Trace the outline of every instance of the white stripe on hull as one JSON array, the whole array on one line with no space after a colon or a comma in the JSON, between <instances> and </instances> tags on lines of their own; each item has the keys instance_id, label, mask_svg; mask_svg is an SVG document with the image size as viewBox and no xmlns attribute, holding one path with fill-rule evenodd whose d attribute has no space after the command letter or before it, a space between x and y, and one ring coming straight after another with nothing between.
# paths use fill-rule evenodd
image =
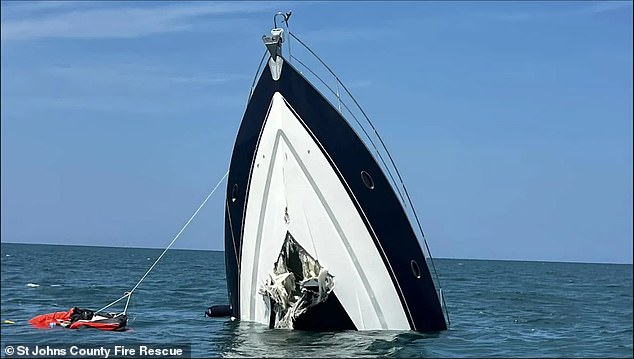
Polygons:
<instances>
[{"instance_id":1,"label":"white stripe on hull","mask_svg":"<svg viewBox=\"0 0 634 359\"><path fill-rule=\"evenodd\" d=\"M335 283L334 292L358 330L383 329L408 330L410 327L395 288L369 232L335 171L310 135L287 105L281 94L275 93L256 153L250 185L243 231L241 267L239 274L241 319L265 324L269 322L269 310L262 295L258 293L260 286L272 271L288 230L302 247L334 276Z\"/></svg>"}]
</instances>

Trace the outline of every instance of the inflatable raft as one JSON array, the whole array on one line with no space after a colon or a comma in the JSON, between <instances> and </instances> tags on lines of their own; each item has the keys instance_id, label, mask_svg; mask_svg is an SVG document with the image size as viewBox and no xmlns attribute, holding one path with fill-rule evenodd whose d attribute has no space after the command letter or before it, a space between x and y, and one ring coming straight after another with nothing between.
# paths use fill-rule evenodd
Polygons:
<instances>
[{"instance_id":1,"label":"inflatable raft","mask_svg":"<svg viewBox=\"0 0 634 359\"><path fill-rule=\"evenodd\" d=\"M127 315L123 313L96 313L90 310L74 307L65 312L56 312L39 315L31 319L28 323L37 328L46 329L59 326L71 329L77 329L85 327L108 331L121 331L125 330L127 323Z\"/></svg>"}]
</instances>

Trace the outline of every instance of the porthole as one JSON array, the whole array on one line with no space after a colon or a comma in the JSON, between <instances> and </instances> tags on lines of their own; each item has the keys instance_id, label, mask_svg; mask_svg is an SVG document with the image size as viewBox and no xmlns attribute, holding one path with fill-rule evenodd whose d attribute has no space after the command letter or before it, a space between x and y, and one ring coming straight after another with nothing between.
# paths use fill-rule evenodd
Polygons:
<instances>
[{"instance_id":1,"label":"porthole","mask_svg":"<svg viewBox=\"0 0 634 359\"><path fill-rule=\"evenodd\" d=\"M364 184L368 189L374 189L374 182L371 176L365 171L361 171L361 177Z\"/></svg>"},{"instance_id":2,"label":"porthole","mask_svg":"<svg viewBox=\"0 0 634 359\"><path fill-rule=\"evenodd\" d=\"M234 202L235 202L237 198L238 186L237 184L234 184L231 195L231 201Z\"/></svg>"},{"instance_id":3,"label":"porthole","mask_svg":"<svg viewBox=\"0 0 634 359\"><path fill-rule=\"evenodd\" d=\"M410 264L411 264L411 269L413 274L416 278L420 278L421 276L420 269L416 261L414 260L412 260Z\"/></svg>"}]
</instances>

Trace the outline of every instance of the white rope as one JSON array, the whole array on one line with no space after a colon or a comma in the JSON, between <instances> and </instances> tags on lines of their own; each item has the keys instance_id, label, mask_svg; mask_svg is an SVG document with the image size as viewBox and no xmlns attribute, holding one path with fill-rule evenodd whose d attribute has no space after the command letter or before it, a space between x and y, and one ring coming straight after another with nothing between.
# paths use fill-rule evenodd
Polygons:
<instances>
[{"instance_id":1,"label":"white rope","mask_svg":"<svg viewBox=\"0 0 634 359\"><path fill-rule=\"evenodd\" d=\"M123 314L125 314L127 310L131 295L143 281L165 254L171 247L191 222L224 180L230 172L228 170L220 180L211 191L185 224L180 230L169 244L163 251L132 289L124 294L123 296L95 312L100 312L106 309L122 300L127 297L128 298L124 309Z\"/></svg>"},{"instance_id":2,"label":"white rope","mask_svg":"<svg viewBox=\"0 0 634 359\"><path fill-rule=\"evenodd\" d=\"M129 296L129 292L126 292L126 294L118 299L114 301L102 308L94 312L100 312L104 310L117 303L123 299Z\"/></svg>"}]
</instances>

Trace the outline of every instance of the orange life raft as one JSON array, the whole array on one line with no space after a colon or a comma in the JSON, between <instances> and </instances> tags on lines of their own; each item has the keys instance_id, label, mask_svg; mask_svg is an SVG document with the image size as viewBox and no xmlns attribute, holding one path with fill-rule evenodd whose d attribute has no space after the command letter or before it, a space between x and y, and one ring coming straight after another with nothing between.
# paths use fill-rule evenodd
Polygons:
<instances>
[{"instance_id":1,"label":"orange life raft","mask_svg":"<svg viewBox=\"0 0 634 359\"><path fill-rule=\"evenodd\" d=\"M124 331L127 324L127 315L123 313L96 313L90 310L74 307L65 312L56 312L39 315L31 319L29 323L37 328L44 329L60 326L71 329L78 329L84 327L95 328L100 330L113 331Z\"/></svg>"}]
</instances>

